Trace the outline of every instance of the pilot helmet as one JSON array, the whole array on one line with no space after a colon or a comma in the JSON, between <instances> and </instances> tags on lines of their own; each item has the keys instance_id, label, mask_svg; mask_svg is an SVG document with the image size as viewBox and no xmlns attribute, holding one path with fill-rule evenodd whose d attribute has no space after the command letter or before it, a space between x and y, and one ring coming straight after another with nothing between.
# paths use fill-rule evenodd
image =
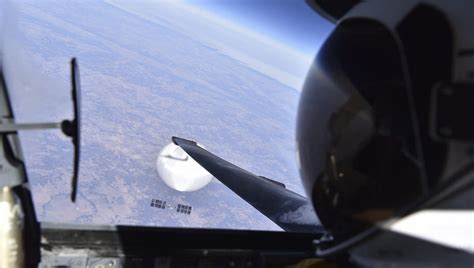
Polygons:
<instances>
[{"instance_id":1,"label":"pilot helmet","mask_svg":"<svg viewBox=\"0 0 474 268\"><path fill-rule=\"evenodd\" d=\"M473 159L474 127L468 119L474 112L474 22L472 18L473 1L332 1L316 0L307 2L317 11L335 24L335 28L321 47L308 73L300 98L297 122L297 153L300 172L307 194L312 198L315 210L324 227L335 237L341 239L348 238L381 222L400 216L411 211L437 191L455 180L457 172Z\"/></svg>"}]
</instances>

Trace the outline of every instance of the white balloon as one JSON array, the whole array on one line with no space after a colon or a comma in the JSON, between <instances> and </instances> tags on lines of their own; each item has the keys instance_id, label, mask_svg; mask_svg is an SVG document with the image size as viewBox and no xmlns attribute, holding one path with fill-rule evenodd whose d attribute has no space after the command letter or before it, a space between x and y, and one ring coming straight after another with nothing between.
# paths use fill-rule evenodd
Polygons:
<instances>
[{"instance_id":1,"label":"white balloon","mask_svg":"<svg viewBox=\"0 0 474 268\"><path fill-rule=\"evenodd\" d=\"M184 192L195 191L205 187L210 182L213 177L209 172L202 167L181 148L173 143L170 143L163 148L159 154L156 164L158 173L162 180L170 187L178 191ZM198 144L200 147L204 147Z\"/></svg>"}]
</instances>

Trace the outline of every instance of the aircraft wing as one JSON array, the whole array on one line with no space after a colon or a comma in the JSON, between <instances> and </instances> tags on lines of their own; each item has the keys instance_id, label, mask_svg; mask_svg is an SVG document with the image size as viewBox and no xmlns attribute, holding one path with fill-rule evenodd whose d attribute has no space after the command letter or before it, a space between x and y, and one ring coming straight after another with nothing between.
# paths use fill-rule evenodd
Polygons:
<instances>
[{"instance_id":1,"label":"aircraft wing","mask_svg":"<svg viewBox=\"0 0 474 268\"><path fill-rule=\"evenodd\" d=\"M171 138L175 144L179 146L191 157L216 178L247 202L279 226L286 231L301 232L317 232L323 230L310 201L306 198L285 188L283 184L253 174L213 154L198 146L196 142L176 137Z\"/></svg>"}]
</instances>

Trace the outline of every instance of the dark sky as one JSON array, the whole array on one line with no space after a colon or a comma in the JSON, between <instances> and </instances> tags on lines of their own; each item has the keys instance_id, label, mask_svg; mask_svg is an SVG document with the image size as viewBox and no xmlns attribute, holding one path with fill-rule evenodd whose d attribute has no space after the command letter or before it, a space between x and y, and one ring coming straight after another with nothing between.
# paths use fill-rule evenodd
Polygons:
<instances>
[{"instance_id":1,"label":"dark sky","mask_svg":"<svg viewBox=\"0 0 474 268\"><path fill-rule=\"evenodd\" d=\"M272 38L306 54L313 55L317 52L321 44L334 26L325 20L307 6L304 0L187 0L188 3L229 20L244 27Z\"/></svg>"}]
</instances>

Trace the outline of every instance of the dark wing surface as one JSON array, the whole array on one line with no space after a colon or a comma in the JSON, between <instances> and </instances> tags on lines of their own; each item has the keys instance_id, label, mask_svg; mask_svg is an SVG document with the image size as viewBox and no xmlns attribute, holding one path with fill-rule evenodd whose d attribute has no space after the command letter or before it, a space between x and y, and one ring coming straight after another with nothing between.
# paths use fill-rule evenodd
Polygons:
<instances>
[{"instance_id":1,"label":"dark wing surface","mask_svg":"<svg viewBox=\"0 0 474 268\"><path fill-rule=\"evenodd\" d=\"M175 144L179 146L191 157L216 178L243 199L279 226L286 231L301 232L313 232L322 231L322 227L317 218L310 201L306 198L285 188L281 183L277 183L266 178L255 175L213 154L198 146L196 142L180 138L174 137L172 139Z\"/></svg>"}]
</instances>

